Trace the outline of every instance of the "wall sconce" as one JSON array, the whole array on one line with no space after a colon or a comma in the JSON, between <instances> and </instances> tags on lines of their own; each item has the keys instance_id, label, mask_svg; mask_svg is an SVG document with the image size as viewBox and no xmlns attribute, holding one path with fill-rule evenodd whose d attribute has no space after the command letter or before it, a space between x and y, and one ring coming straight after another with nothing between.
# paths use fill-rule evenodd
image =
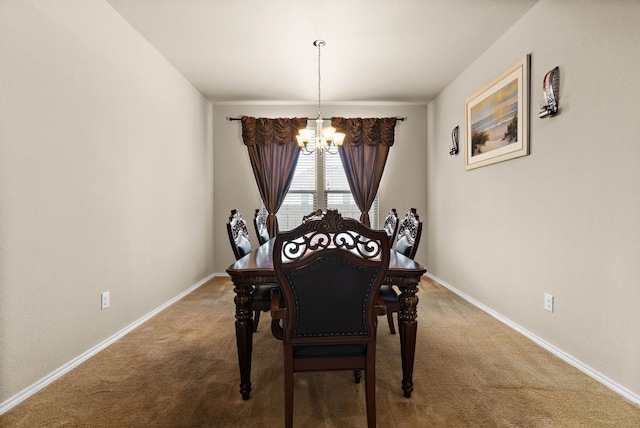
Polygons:
<instances>
[{"instance_id":1,"label":"wall sconce","mask_svg":"<svg viewBox=\"0 0 640 428\"><path fill-rule=\"evenodd\" d=\"M457 155L459 151L459 127L457 126L452 130L451 137L453 146L449 146L450 151L449 152L450 155Z\"/></svg>"},{"instance_id":2,"label":"wall sconce","mask_svg":"<svg viewBox=\"0 0 640 428\"><path fill-rule=\"evenodd\" d=\"M543 81L543 93L546 104L542 106L538 117L543 118L549 116L553 116L558 113L559 105L558 103L559 99L559 82L560 78L559 73L559 67L557 66L546 74Z\"/></svg>"}]
</instances>

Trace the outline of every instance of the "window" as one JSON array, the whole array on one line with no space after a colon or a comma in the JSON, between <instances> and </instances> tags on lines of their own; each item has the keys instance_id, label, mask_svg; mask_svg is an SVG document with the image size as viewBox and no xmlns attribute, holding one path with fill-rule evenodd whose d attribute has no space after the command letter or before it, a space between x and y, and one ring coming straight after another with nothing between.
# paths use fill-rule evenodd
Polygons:
<instances>
[{"instance_id":1,"label":"window","mask_svg":"<svg viewBox=\"0 0 640 428\"><path fill-rule=\"evenodd\" d=\"M300 154L291 186L287 195L277 215L280 230L290 230L301 224L302 217L319 208L323 210L330 208L336 208L345 217L359 218L361 213L352 196L339 154L321 153L315 152L309 155ZM375 200L369 212L372 227L378 227L378 195ZM309 149L314 148L310 142Z\"/></svg>"}]
</instances>

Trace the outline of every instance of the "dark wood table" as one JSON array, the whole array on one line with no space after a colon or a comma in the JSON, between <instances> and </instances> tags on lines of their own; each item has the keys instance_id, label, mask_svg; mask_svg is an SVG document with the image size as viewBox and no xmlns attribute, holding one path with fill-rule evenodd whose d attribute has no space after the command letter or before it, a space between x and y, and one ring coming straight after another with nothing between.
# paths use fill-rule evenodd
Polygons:
<instances>
[{"instance_id":1,"label":"dark wood table","mask_svg":"<svg viewBox=\"0 0 640 428\"><path fill-rule=\"evenodd\" d=\"M277 283L273 265L272 254L274 238L237 261L226 270L234 284L236 312L236 320L235 324L238 356L240 372L240 392L244 400L250 399L251 388L250 380L253 336L252 306L251 293L254 285L264 283ZM399 332L403 374L402 387L405 397L410 397L413 390L413 372L417 327L418 284L426 269L415 261L392 250L387 274L384 280L384 284L395 284L400 288L399 305Z\"/></svg>"}]
</instances>

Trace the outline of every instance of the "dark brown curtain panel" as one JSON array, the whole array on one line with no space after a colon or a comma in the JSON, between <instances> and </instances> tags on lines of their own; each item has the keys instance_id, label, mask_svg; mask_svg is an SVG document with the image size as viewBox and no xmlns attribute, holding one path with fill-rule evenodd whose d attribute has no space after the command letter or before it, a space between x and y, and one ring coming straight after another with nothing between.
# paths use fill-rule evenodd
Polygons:
<instances>
[{"instance_id":1,"label":"dark brown curtain panel","mask_svg":"<svg viewBox=\"0 0 640 428\"><path fill-rule=\"evenodd\" d=\"M244 143L247 147L255 179L262 199L269 213L267 220L267 229L270 237L275 236L279 229L276 215L290 187L300 151L295 137L299 129L307 126L307 118L278 118L274 119L249 117L243 116L242 121L242 135Z\"/></svg>"},{"instance_id":2,"label":"dark brown curtain panel","mask_svg":"<svg viewBox=\"0 0 640 428\"><path fill-rule=\"evenodd\" d=\"M394 138L396 118L337 118L331 118L331 124L337 131L345 134L345 140L339 152L351 191L358 206L361 211L360 222L370 227L369 211L377 193L388 155L389 149L394 144Z\"/></svg>"}]
</instances>

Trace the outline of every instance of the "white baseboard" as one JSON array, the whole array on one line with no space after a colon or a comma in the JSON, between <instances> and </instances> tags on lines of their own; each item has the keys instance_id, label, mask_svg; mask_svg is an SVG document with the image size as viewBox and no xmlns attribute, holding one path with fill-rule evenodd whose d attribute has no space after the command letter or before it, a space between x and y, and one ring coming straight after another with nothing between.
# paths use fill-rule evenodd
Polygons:
<instances>
[{"instance_id":1,"label":"white baseboard","mask_svg":"<svg viewBox=\"0 0 640 428\"><path fill-rule=\"evenodd\" d=\"M204 284L212 278L218 275L214 273L208 276L178 295L137 320L107 339L72 360L4 402L0 403L0 415L5 413L17 405L76 367L109 346L168 307L172 305Z\"/></svg>"},{"instance_id":2,"label":"white baseboard","mask_svg":"<svg viewBox=\"0 0 640 428\"><path fill-rule=\"evenodd\" d=\"M620 385L568 354L540 338L508 319L442 280L427 272L425 275L491 316L501 322L525 336L564 361L635 404L640 406L640 396Z\"/></svg>"}]
</instances>

